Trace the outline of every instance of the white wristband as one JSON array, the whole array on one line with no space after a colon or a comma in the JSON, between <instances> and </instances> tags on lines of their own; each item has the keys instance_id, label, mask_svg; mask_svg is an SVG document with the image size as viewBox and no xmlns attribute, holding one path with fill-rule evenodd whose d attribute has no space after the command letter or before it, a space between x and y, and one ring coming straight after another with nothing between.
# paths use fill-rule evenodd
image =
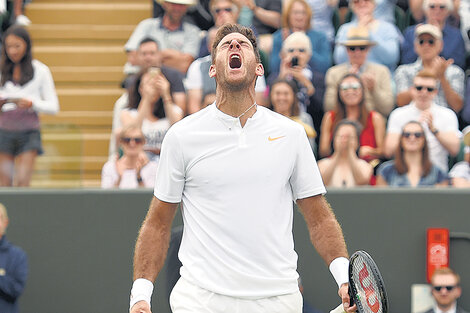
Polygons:
<instances>
[{"instance_id":1,"label":"white wristband","mask_svg":"<svg viewBox=\"0 0 470 313\"><path fill-rule=\"evenodd\" d=\"M149 305L150 307L151 298L153 290L154 287L152 282L148 280L143 278L139 278L134 281L131 291L130 300L130 310L133 306L133 305L140 301L146 301Z\"/></svg>"},{"instance_id":2,"label":"white wristband","mask_svg":"<svg viewBox=\"0 0 470 313\"><path fill-rule=\"evenodd\" d=\"M349 261L347 258L343 257L338 257L331 262L329 266L329 269L339 287L343 284L349 282Z\"/></svg>"}]
</instances>

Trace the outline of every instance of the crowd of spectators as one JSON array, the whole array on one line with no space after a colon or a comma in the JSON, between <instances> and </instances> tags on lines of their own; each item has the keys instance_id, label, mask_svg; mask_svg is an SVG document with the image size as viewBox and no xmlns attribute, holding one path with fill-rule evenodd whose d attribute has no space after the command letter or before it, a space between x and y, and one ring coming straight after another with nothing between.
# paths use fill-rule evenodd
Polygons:
<instances>
[{"instance_id":1,"label":"crowd of spectators","mask_svg":"<svg viewBox=\"0 0 470 313\"><path fill-rule=\"evenodd\" d=\"M115 103L108 167L113 166L116 173L118 162L129 149L129 143L123 142L122 129L138 125L145 140L138 142L131 140L131 145L141 148L143 154L137 159L158 163L160 147L167 130L177 121L214 103L216 83L210 76L212 43L218 28L225 23L237 23L253 28L259 42L261 60L266 74L258 79L256 85L256 102L302 124L323 171L342 160L347 164L349 175L338 170L345 166L333 166L339 177L327 178L337 186L370 185L398 184L414 186L444 184L467 187L470 152L462 131L470 122L470 81L466 76L470 63L469 25L466 1L438 0L386 1L378 0L279 0L273 1L251 0L154 0L153 17L141 21L135 28L124 47L128 62L124 65L123 94ZM0 183L5 186L28 186L35 157L42 153L37 112L56 113L58 109L57 99L47 66L29 58L31 47L27 33L23 35L19 26L14 26L3 36L1 84L0 145ZM369 165L373 169L370 177L355 177L356 165L367 175ZM22 14L21 6L15 1L12 21ZM435 172L435 184L425 178ZM19 53L14 51L15 39L20 47ZM418 153L407 151L418 146ZM30 85L37 86L38 90L29 90ZM345 137L352 142L342 145ZM7 44L6 37L14 31ZM28 122L17 124L19 118ZM366 166L354 159L366 161ZM118 187L116 182L107 185Z\"/></svg>"},{"instance_id":2,"label":"crowd of spectators","mask_svg":"<svg viewBox=\"0 0 470 313\"><path fill-rule=\"evenodd\" d=\"M462 131L470 122L470 87L465 90L466 82L467 59L468 25L459 14L468 15L453 0L412 0L403 7L403 2L374 0L325 1L305 0L264 1L252 0L217 0L203 1L183 0L163 0L155 3L154 17L143 21L137 26L125 47L129 57L126 69L133 68L138 77L148 75L149 68L158 67L163 70L158 73L170 80L163 69L172 68L182 75L186 100L179 103L178 118L194 113L213 103L215 98L215 80L209 76L212 42L218 28L225 23L239 23L253 29L260 44L261 61L265 69L265 76L258 79L256 86L256 102L302 124L311 143L326 185L340 187L365 185L416 186L454 185L463 187L468 176L469 147L464 143ZM160 55L159 61L151 67L142 60L141 45L153 38ZM142 107L127 104L114 126L114 141L126 115L141 116ZM133 92L130 87L125 93L126 97ZM158 162L158 150L153 159Z\"/></svg>"}]
</instances>

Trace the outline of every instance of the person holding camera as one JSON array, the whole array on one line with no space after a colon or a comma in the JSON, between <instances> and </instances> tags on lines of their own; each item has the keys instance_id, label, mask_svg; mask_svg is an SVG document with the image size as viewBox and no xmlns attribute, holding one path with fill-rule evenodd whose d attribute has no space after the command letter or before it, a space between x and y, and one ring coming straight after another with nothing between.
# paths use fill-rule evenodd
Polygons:
<instances>
[{"instance_id":1,"label":"person holding camera","mask_svg":"<svg viewBox=\"0 0 470 313\"><path fill-rule=\"evenodd\" d=\"M294 32L284 40L281 52L281 63L279 72L272 72L268 78L268 85L270 85L278 78L290 80L294 81L298 90L297 95L299 102L301 112L307 112L312 116L315 129L320 129L321 121L323 114L324 77L323 73L313 70L309 65L309 61L313 52L310 40L306 34L302 32Z\"/></svg>"}]
</instances>

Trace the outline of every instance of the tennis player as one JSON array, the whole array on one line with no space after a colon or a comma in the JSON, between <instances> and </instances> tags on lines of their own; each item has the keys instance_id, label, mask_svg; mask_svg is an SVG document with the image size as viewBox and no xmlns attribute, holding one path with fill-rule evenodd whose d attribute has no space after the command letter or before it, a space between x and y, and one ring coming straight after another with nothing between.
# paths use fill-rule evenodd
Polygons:
<instances>
[{"instance_id":1,"label":"tennis player","mask_svg":"<svg viewBox=\"0 0 470 313\"><path fill-rule=\"evenodd\" d=\"M218 30L212 51L212 64L208 74L216 79L217 86L215 103L173 125L164 138L153 199L137 240L134 258L134 282L131 292L130 313L149 313L154 280L163 266L169 243L171 224L180 201L185 226L179 256L182 263L181 276L171 294L170 303L173 313L188 312L267 312L302 313L302 298L298 285L297 260L292 233L293 201L297 202L306 220L312 242L329 267L339 287L339 294L348 312L355 312L355 306L348 307L348 255L342 231L329 205L323 196L326 192L304 129L300 124L255 104L255 79L264 74L254 34L250 29L227 23Z\"/></svg>"}]
</instances>

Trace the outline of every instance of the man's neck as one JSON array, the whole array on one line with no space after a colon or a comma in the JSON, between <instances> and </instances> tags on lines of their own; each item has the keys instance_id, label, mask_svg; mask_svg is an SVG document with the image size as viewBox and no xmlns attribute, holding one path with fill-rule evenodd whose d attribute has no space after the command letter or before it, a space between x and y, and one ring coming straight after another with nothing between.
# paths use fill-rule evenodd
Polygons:
<instances>
[{"instance_id":1,"label":"man's neck","mask_svg":"<svg viewBox=\"0 0 470 313\"><path fill-rule=\"evenodd\" d=\"M437 304L437 308L442 312L449 313L456 313L456 303L454 300L454 302L447 306L444 306Z\"/></svg>"},{"instance_id":2,"label":"man's neck","mask_svg":"<svg viewBox=\"0 0 470 313\"><path fill-rule=\"evenodd\" d=\"M231 116L236 118L240 116L240 122L243 127L249 117L251 117L257 110L256 106L252 106L255 102L255 93L254 89L237 91L225 91L218 88L216 95L216 104L218 109L224 113Z\"/></svg>"},{"instance_id":3,"label":"man's neck","mask_svg":"<svg viewBox=\"0 0 470 313\"><path fill-rule=\"evenodd\" d=\"M421 111L424 111L430 108L431 108L432 104L432 102L424 103L419 103L415 101L414 103L415 107Z\"/></svg>"},{"instance_id":4,"label":"man's neck","mask_svg":"<svg viewBox=\"0 0 470 313\"><path fill-rule=\"evenodd\" d=\"M432 58L426 59L421 59L423 68L426 69L431 68L433 65L432 64L435 58L436 59L438 57L437 55Z\"/></svg>"},{"instance_id":5,"label":"man's neck","mask_svg":"<svg viewBox=\"0 0 470 313\"><path fill-rule=\"evenodd\" d=\"M165 14L163 17L162 21L162 25L166 28L171 31L174 31L180 28L182 23L182 21L177 21L173 19L169 16Z\"/></svg>"}]
</instances>

